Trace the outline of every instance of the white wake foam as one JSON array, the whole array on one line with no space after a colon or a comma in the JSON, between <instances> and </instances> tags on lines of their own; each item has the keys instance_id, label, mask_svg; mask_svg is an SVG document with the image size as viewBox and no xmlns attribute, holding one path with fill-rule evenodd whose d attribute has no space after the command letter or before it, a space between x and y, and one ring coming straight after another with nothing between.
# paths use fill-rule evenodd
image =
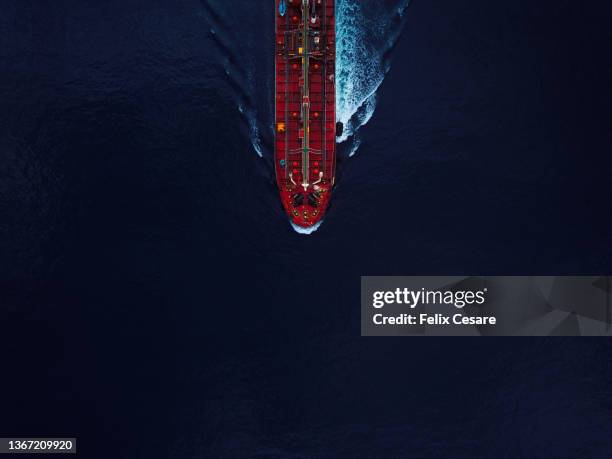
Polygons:
<instances>
[{"instance_id":1,"label":"white wake foam","mask_svg":"<svg viewBox=\"0 0 612 459\"><path fill-rule=\"evenodd\" d=\"M388 53L399 37L403 26L403 14L410 0L397 1L394 8L381 8L380 0L337 0L337 62L336 77L337 121L343 122L344 128L343 135L338 139L339 143L346 141L371 119L376 107L376 93L383 82L389 68ZM357 148L351 148L351 157ZM360 142L355 142L358 148Z\"/></svg>"},{"instance_id":2,"label":"white wake foam","mask_svg":"<svg viewBox=\"0 0 612 459\"><path fill-rule=\"evenodd\" d=\"M300 234L309 235L318 230L321 225L323 222L323 220L320 220L320 221L313 225L313 226L306 228L297 225L292 222L290 222L292 227L296 232Z\"/></svg>"}]
</instances>

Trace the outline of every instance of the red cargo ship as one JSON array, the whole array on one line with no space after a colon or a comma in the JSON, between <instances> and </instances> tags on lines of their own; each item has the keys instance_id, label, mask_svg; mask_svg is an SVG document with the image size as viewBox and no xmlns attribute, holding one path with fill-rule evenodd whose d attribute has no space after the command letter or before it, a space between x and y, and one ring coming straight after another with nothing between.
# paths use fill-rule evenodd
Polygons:
<instances>
[{"instance_id":1,"label":"red cargo ship","mask_svg":"<svg viewBox=\"0 0 612 459\"><path fill-rule=\"evenodd\" d=\"M275 0L275 30L276 36L275 81L275 170L282 203L293 224L307 230L321 221L328 206L335 176L335 147L336 131L335 108L335 0Z\"/></svg>"}]
</instances>

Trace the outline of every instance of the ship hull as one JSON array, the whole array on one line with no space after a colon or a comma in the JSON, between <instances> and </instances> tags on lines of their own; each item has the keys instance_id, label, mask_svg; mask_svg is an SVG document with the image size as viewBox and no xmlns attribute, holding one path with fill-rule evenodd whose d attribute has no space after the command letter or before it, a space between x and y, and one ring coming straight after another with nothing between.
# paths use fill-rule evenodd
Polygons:
<instances>
[{"instance_id":1,"label":"ship hull","mask_svg":"<svg viewBox=\"0 0 612 459\"><path fill-rule=\"evenodd\" d=\"M293 224L303 228L312 227L321 221L328 207L335 178L336 155L335 68L336 35L335 28L335 0L275 0L275 133L275 172L282 205Z\"/></svg>"}]
</instances>

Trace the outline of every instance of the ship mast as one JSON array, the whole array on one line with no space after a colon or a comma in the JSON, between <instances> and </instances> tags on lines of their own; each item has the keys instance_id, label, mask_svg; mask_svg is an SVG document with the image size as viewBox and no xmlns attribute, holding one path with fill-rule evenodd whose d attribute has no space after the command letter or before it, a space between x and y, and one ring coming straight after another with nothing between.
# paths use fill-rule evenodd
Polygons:
<instances>
[{"instance_id":1,"label":"ship mast","mask_svg":"<svg viewBox=\"0 0 612 459\"><path fill-rule=\"evenodd\" d=\"M310 176L309 171L309 111L310 107L309 90L309 13L308 9L309 4L309 0L302 0L303 46L302 62L303 66L302 70L303 76L302 99L302 114L303 128L302 151L302 177L303 175L302 185L306 191L309 185L308 181Z\"/></svg>"}]
</instances>

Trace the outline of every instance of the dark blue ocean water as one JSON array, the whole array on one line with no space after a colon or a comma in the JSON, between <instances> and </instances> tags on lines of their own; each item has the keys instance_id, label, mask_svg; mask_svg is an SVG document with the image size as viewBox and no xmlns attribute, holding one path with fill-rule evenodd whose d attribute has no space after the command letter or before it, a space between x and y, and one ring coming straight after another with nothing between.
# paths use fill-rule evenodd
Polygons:
<instances>
[{"instance_id":1,"label":"dark blue ocean water","mask_svg":"<svg viewBox=\"0 0 612 459\"><path fill-rule=\"evenodd\" d=\"M273 4L251 0L4 0L0 10L0 436L78 436L81 458L381 457L609 457L612 445L612 344L609 339L366 339L359 336L360 275L416 274L609 274L612 270L610 197L612 71L609 63L612 15L605 2L412 0L339 0L339 118L349 126L340 148L338 183L326 222L310 236L295 233L278 203L271 164Z\"/></svg>"}]
</instances>

